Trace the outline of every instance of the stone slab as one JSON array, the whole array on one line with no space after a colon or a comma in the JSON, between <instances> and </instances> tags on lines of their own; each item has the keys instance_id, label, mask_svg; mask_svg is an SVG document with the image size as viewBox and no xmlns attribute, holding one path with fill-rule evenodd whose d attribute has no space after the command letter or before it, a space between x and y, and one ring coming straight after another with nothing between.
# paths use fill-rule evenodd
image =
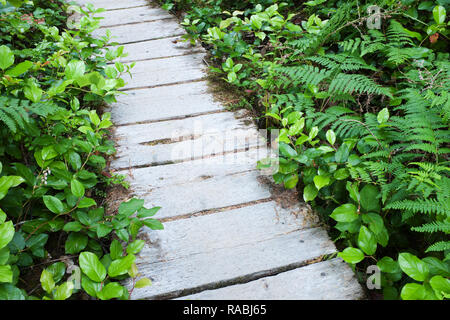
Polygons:
<instances>
[{"instance_id":1,"label":"stone slab","mask_svg":"<svg viewBox=\"0 0 450 320\"><path fill-rule=\"evenodd\" d=\"M365 295L354 274L348 265L338 258L309 265L289 271L283 272L274 276L266 277L243 284L234 285L214 290L208 290L195 294L186 296L178 299L181 300L224 300L228 299L239 300L347 300L364 299Z\"/></svg>"},{"instance_id":2,"label":"stone slab","mask_svg":"<svg viewBox=\"0 0 450 320\"><path fill-rule=\"evenodd\" d=\"M192 46L189 42L183 41L181 37L177 36L178 37L173 37L155 40L145 41L136 43L126 44L124 46L124 52L128 53L128 56L123 58L117 60L123 63L134 61L153 59L166 57L170 57L194 53L204 50L198 46Z\"/></svg>"},{"instance_id":3,"label":"stone slab","mask_svg":"<svg viewBox=\"0 0 450 320\"><path fill-rule=\"evenodd\" d=\"M225 132L216 132L218 131L205 132L199 137L187 138L178 142L172 141L168 143L158 144L139 144L119 145L117 148L116 158L111 162L111 167L116 170L125 169L132 167L139 167L161 165L206 158L212 156L230 152L236 152L251 148L266 146L265 140L256 129L238 129Z\"/></svg>"},{"instance_id":4,"label":"stone slab","mask_svg":"<svg viewBox=\"0 0 450 320\"><path fill-rule=\"evenodd\" d=\"M106 35L106 30L110 30L113 36L112 41L121 44L152 40L183 35L185 32L177 22L175 18L170 20L166 19L167 20L161 20L150 22L116 26L98 29L93 32L93 36L98 37Z\"/></svg>"},{"instance_id":5,"label":"stone slab","mask_svg":"<svg viewBox=\"0 0 450 320\"><path fill-rule=\"evenodd\" d=\"M208 178L201 181L196 181L174 185L170 185L141 192L134 189L134 195L144 200L147 207L161 206L162 207L158 213L158 218L169 218L192 215L207 210L215 210L226 207L244 204L255 201L267 199L271 198L270 186L259 182L257 177L261 174L257 171L249 171L251 172L238 173L226 176Z\"/></svg>"},{"instance_id":6,"label":"stone slab","mask_svg":"<svg viewBox=\"0 0 450 320\"><path fill-rule=\"evenodd\" d=\"M182 137L197 136L210 133L224 133L228 131L240 129L257 129L254 125L251 117L237 119L233 113L225 112L190 117L182 119L165 121L153 123L136 124L118 127L115 132L115 138L119 145L129 145L153 142L159 140L170 139L173 141L180 141Z\"/></svg>"},{"instance_id":7,"label":"stone slab","mask_svg":"<svg viewBox=\"0 0 450 320\"><path fill-rule=\"evenodd\" d=\"M142 6L144 6L148 5L148 1L146 0L76 0L77 4L84 5L89 3L93 4L96 8L103 8L107 10L113 10L127 8Z\"/></svg>"},{"instance_id":8,"label":"stone slab","mask_svg":"<svg viewBox=\"0 0 450 320\"><path fill-rule=\"evenodd\" d=\"M126 73L123 78L127 84L120 90L151 87L171 84L189 81L194 81L204 79L206 76L205 69L206 67L203 62L204 53L193 54L152 60L137 61L135 66L132 70L132 78Z\"/></svg>"},{"instance_id":9,"label":"stone slab","mask_svg":"<svg viewBox=\"0 0 450 320\"><path fill-rule=\"evenodd\" d=\"M126 8L119 10L106 11L95 15L97 17L104 17L100 22L101 27L109 27L117 25L123 25L133 23L137 23L153 21L164 19L174 18L168 11L158 8L152 8L143 6L145 7L138 7Z\"/></svg>"},{"instance_id":10,"label":"stone slab","mask_svg":"<svg viewBox=\"0 0 450 320\"><path fill-rule=\"evenodd\" d=\"M333 253L336 249L322 228L304 228L301 215L297 217L290 211L279 208L275 209L276 204L270 202L240 209L166 223L166 229L155 235L148 234L147 244L136 261L141 275L152 279L153 286L134 290L132 299L148 299L164 297L176 297L188 291L214 288L240 281L250 280L288 268L294 268L303 264L307 261L324 255ZM249 224L256 227L249 228ZM211 237L210 241L204 240Z\"/></svg>"},{"instance_id":11,"label":"stone slab","mask_svg":"<svg viewBox=\"0 0 450 320\"><path fill-rule=\"evenodd\" d=\"M206 81L195 82L168 86L137 90L129 90L124 94L117 97L117 103L111 104L112 119L116 125L121 125L139 122L165 120L224 110L220 103L214 101L212 95L208 94L208 87Z\"/></svg>"},{"instance_id":12,"label":"stone slab","mask_svg":"<svg viewBox=\"0 0 450 320\"><path fill-rule=\"evenodd\" d=\"M270 156L266 148L255 148L247 151L232 153L196 160L167 165L138 168L133 168L117 172L120 174L125 174L132 190L134 190L138 193L144 193L151 189L190 182L198 181L202 181L206 178L215 177L223 177L231 174L248 171L256 169L257 161Z\"/></svg>"}]
</instances>

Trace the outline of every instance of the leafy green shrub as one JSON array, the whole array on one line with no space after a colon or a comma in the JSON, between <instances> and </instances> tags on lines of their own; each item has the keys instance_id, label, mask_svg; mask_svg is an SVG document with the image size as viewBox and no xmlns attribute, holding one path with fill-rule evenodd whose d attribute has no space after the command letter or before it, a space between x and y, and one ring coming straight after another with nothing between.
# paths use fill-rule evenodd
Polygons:
<instances>
[{"instance_id":1,"label":"leafy green shrub","mask_svg":"<svg viewBox=\"0 0 450 320\"><path fill-rule=\"evenodd\" d=\"M99 39L93 38L91 34L99 25L99 19L93 16L102 9L70 7L81 15L80 22L73 28L66 27L68 5L59 1L37 1L2 1L0 5L0 248L0 299L49 299L62 300L87 294L98 299L129 299L129 292L119 282L128 277L134 278L134 287L142 287L151 284L146 278L136 281L139 274L134 262L135 256L144 246L144 241L136 238L143 225L153 229L164 229L159 221L151 217L157 213L159 207L145 209L143 200L133 198L119 206L118 214L105 214L104 196L107 185L119 183L126 186L122 177L108 172L107 158L115 152L114 143L109 138L109 129L112 125L109 113L98 114L97 110L106 102L114 102L119 89L125 85L122 75L130 71L133 65L126 66L113 60L126 55L121 47L114 47L109 34ZM39 279L31 279L37 269L41 272Z\"/></svg>"},{"instance_id":2,"label":"leafy green shrub","mask_svg":"<svg viewBox=\"0 0 450 320\"><path fill-rule=\"evenodd\" d=\"M220 8L206 8L216 11L213 21L196 9L187 11L185 24L192 39L201 39L211 52L213 62L212 71L222 74L225 81L244 89L254 106L265 118L266 128L281 129L278 139L280 156L274 180L288 188L298 188L303 195L303 200L310 203L334 227L332 234L343 250L338 254L363 276L366 266L376 263L381 271L381 285L385 299L446 299L450 293L450 243L447 238L450 231L450 190L448 158L450 101L448 96L450 73L446 13L449 9L448 4L406 0L398 3L383 1L361 3L342 1L309 1L297 6L291 3L255 1L242 3L240 8L220 2ZM367 8L374 3L381 7L382 29L367 29ZM269 159L258 163L260 169L275 165Z\"/></svg>"}]
</instances>

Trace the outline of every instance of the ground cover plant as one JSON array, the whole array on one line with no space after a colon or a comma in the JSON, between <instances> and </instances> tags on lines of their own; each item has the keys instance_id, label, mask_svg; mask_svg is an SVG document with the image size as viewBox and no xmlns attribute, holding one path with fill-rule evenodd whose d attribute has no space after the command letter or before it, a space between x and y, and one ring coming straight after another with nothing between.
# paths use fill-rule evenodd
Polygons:
<instances>
[{"instance_id":1,"label":"ground cover plant","mask_svg":"<svg viewBox=\"0 0 450 320\"><path fill-rule=\"evenodd\" d=\"M108 129L112 126L110 114L101 112L103 104L115 101L119 89L125 85L122 75L131 71L133 65L126 66L113 60L124 55L123 47L114 46L110 35L96 39L91 34L98 27L100 19L93 16L102 11L91 6L81 9L58 0L46 1L0 0L0 299L53 299L57 300L93 298L102 299L128 299L130 292L119 282L129 277L134 278L132 289L150 285L150 279L141 278L134 262L135 256L144 246L144 241L136 238L138 231L144 226L154 229L163 229L162 224L153 217L160 207L144 208L144 200L133 198L121 204L116 212L107 214L105 210L105 193L110 185L126 185L124 178L109 171L106 159L116 151ZM79 22L70 21L67 12L76 12L79 16Z\"/></svg>"},{"instance_id":2,"label":"ground cover plant","mask_svg":"<svg viewBox=\"0 0 450 320\"><path fill-rule=\"evenodd\" d=\"M297 188L305 201L311 204L332 228L331 233L341 250L338 255L351 265L364 282L367 277L367 266L376 265L381 274L378 293L386 299L448 299L450 295L450 205L449 153L450 79L448 17L449 5L447 1L333 1L318 0L303 2L266 0L234 1L161 0L164 8L179 14L187 31L186 41L201 41L211 54L211 70L241 92L246 92L240 104L250 106L260 114L264 128L280 130L279 141L280 160L273 180L289 189ZM275 165L269 161L261 161L257 166L264 168Z\"/></svg>"}]
</instances>

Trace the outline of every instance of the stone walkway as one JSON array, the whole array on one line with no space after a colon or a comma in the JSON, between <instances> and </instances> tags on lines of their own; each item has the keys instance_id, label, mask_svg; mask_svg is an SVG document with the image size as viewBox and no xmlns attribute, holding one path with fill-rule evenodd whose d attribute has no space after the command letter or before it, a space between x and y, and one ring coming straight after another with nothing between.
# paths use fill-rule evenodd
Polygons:
<instances>
[{"instance_id":1,"label":"stone walkway","mask_svg":"<svg viewBox=\"0 0 450 320\"><path fill-rule=\"evenodd\" d=\"M136 261L141 274L152 279L153 286L133 290L132 299L360 299L365 296L352 271L341 259L328 257L337 251L324 228L317 224L316 217L298 200L299 196L294 191L285 191L271 183L270 177L256 170L256 161L271 154L264 139L259 134L251 118L243 112L227 112L208 90L206 67L204 63L205 52L200 48L177 41L184 32L175 18L162 9L149 6L146 0L90 0L95 6L107 9L97 35L104 34L108 28L129 54L122 62L136 61L133 77L124 89L127 95L121 95L111 109L115 124L118 154L112 165L115 170L128 175L133 195L145 199L147 207L162 206L156 217L164 221L165 231L144 230L139 236L146 240L146 245Z\"/></svg>"}]
</instances>

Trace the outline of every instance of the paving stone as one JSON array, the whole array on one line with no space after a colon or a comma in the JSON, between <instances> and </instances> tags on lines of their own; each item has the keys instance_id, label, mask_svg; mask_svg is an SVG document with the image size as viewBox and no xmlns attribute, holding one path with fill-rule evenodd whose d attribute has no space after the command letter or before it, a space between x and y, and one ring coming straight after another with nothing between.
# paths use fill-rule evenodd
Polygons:
<instances>
[{"instance_id":1,"label":"paving stone","mask_svg":"<svg viewBox=\"0 0 450 320\"><path fill-rule=\"evenodd\" d=\"M177 22L175 18L171 20L160 20L151 22L147 22L102 28L98 29L93 32L93 36L100 37L106 35L106 30L110 30L113 36L112 41L121 44L152 40L183 35L185 32Z\"/></svg>"},{"instance_id":2,"label":"paving stone","mask_svg":"<svg viewBox=\"0 0 450 320\"><path fill-rule=\"evenodd\" d=\"M364 299L364 293L361 287L358 283L353 271L340 259L336 258L328 261L319 262L289 271L283 272L274 276L266 277L243 284L234 285L214 290L207 290L199 293L178 298L180 300L220 300L224 299L245 300L347 300Z\"/></svg>"},{"instance_id":3,"label":"paving stone","mask_svg":"<svg viewBox=\"0 0 450 320\"><path fill-rule=\"evenodd\" d=\"M172 18L174 17L165 10L159 8L141 7L134 7L118 10L107 11L94 15L97 17L104 17L101 21L101 27L108 27L112 26L132 23L136 23L154 21L164 19Z\"/></svg>"},{"instance_id":4,"label":"paving stone","mask_svg":"<svg viewBox=\"0 0 450 320\"><path fill-rule=\"evenodd\" d=\"M138 90L130 90L117 97L117 103L112 104L110 111L112 112L112 119L116 125L121 125L149 121L165 120L203 114L201 113L215 112L223 110L223 106L219 103L215 101L211 94L208 94L208 87L206 81L188 83Z\"/></svg>"}]
</instances>

